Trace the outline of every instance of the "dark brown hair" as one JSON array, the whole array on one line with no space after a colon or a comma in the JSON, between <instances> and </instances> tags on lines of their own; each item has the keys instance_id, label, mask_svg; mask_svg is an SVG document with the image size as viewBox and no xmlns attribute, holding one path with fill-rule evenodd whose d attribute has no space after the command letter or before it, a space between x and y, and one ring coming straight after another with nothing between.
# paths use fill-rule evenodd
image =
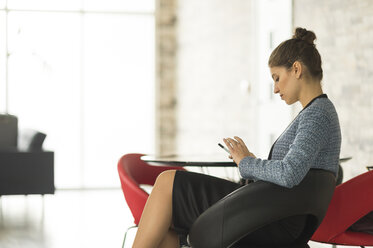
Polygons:
<instances>
[{"instance_id":1,"label":"dark brown hair","mask_svg":"<svg viewBox=\"0 0 373 248\"><path fill-rule=\"evenodd\" d=\"M303 28L297 27L294 34L292 38L283 42L274 49L270 56L268 63L269 67L279 66L283 66L290 69L295 61L301 62L307 69L311 77L317 79L322 80L323 76L323 71L321 65L322 64L321 57L318 51L315 46L314 41L317 38L314 32L307 30Z\"/></svg>"}]
</instances>

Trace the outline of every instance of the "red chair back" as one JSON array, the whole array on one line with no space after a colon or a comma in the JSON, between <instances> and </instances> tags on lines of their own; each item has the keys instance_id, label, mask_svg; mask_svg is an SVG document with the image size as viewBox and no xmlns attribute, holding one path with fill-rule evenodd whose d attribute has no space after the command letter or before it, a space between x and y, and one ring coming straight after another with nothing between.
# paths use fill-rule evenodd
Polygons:
<instances>
[{"instance_id":1,"label":"red chair back","mask_svg":"<svg viewBox=\"0 0 373 248\"><path fill-rule=\"evenodd\" d=\"M348 228L364 216L373 211L373 171L369 171L351 179L351 180L337 186L334 193L326 215L321 224L310 240L326 243L345 245L364 246L373 245L373 235L365 233L348 231Z\"/></svg>"},{"instance_id":2,"label":"red chair back","mask_svg":"<svg viewBox=\"0 0 373 248\"><path fill-rule=\"evenodd\" d=\"M134 154L127 154L121 157L118 163L118 171L122 189L125 199L130 210L134 218L134 223L138 225L144 207L148 197L148 193L141 188L140 189L140 184L150 185L154 185L156 179L158 175L162 172L166 170L185 170L181 167L161 166L151 166L145 162L140 159L143 154Z\"/></svg>"}]
</instances>

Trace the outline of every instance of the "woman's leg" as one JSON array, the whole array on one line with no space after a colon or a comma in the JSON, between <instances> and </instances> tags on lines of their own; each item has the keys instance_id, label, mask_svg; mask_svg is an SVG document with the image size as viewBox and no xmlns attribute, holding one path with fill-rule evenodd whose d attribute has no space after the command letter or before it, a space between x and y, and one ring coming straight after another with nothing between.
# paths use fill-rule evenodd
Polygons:
<instances>
[{"instance_id":1,"label":"woman's leg","mask_svg":"<svg viewBox=\"0 0 373 248\"><path fill-rule=\"evenodd\" d=\"M169 230L166 234L161 243L159 246L159 248L175 248L180 247L180 243L179 238L176 232L172 230Z\"/></svg>"},{"instance_id":2,"label":"woman's leg","mask_svg":"<svg viewBox=\"0 0 373 248\"><path fill-rule=\"evenodd\" d=\"M169 231L172 220L172 199L173 183L176 171L172 170L163 172L159 175L144 208L139 225L139 227L133 244L133 248L157 248L161 244L169 245L174 243L175 237L172 232L170 234Z\"/></svg>"}]
</instances>

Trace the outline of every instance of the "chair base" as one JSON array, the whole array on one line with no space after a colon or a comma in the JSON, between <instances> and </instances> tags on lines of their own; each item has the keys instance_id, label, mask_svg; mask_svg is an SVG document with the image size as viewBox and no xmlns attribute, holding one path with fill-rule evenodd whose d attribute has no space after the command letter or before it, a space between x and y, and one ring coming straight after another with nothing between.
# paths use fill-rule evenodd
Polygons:
<instances>
[{"instance_id":1,"label":"chair base","mask_svg":"<svg viewBox=\"0 0 373 248\"><path fill-rule=\"evenodd\" d=\"M127 234L130 229L136 228L139 226L135 225L133 226L132 226L128 228L127 229L125 233L122 245L122 248L124 248L125 243Z\"/></svg>"}]
</instances>

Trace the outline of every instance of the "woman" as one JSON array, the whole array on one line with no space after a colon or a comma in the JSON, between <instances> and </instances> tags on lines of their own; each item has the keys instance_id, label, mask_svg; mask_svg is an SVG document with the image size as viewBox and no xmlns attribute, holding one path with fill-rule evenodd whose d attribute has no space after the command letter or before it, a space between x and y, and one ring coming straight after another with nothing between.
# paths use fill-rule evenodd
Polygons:
<instances>
[{"instance_id":1,"label":"woman","mask_svg":"<svg viewBox=\"0 0 373 248\"><path fill-rule=\"evenodd\" d=\"M302 104L303 109L272 146L268 159L257 158L250 152L241 138L237 137L223 139L230 152L231 157L238 166L241 176L246 179L262 180L274 183L289 188L299 184L311 168L321 169L330 171L336 175L338 170L341 140L341 135L338 117L333 104L322 91L321 82L323 75L321 64L321 58L314 44L316 37L314 33L302 28L297 28L292 39L287 40L282 43L272 52L268 63L274 83L274 93L278 95L289 105L298 101ZM196 218L204 211L226 195L240 187L240 185L226 180L192 172L172 171L167 171L158 176L152 192L145 206L133 246L137 248L160 247L179 247L178 235L186 235ZM245 243L262 245L290 243L298 237L302 231L305 224L305 216L295 216L272 224L256 231L245 238Z\"/></svg>"}]
</instances>

